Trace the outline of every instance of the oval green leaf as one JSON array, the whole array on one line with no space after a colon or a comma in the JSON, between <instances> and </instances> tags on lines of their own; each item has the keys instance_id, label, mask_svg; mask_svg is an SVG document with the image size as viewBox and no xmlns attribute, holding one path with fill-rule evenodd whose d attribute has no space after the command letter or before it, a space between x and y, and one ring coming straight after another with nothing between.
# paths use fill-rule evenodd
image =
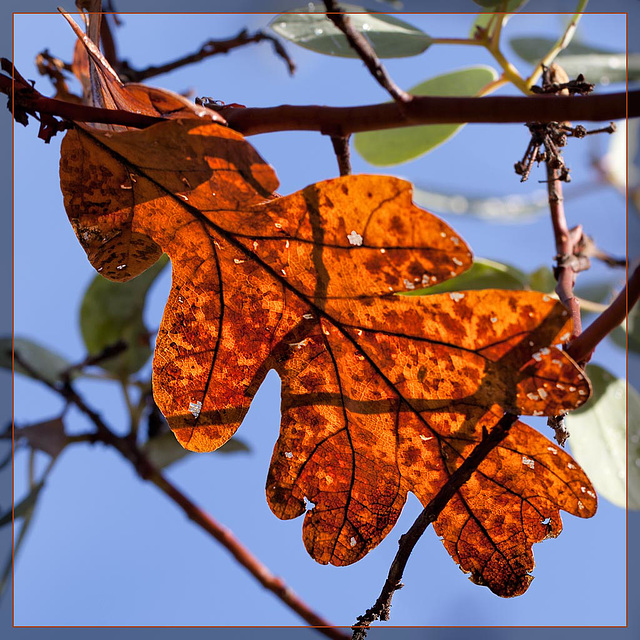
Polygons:
<instances>
[{"instance_id":1,"label":"oval green leaf","mask_svg":"<svg viewBox=\"0 0 640 640\"><path fill-rule=\"evenodd\" d=\"M374 165L387 166L407 162L432 150L450 138L462 128L463 124L445 124L441 125L426 125L360 133L354 136L354 144L356 149L365 160ZM486 66L476 66L443 74L432 78L409 89L410 94L421 96L475 96L488 84L497 78L497 73L493 68Z\"/></svg>"},{"instance_id":2,"label":"oval green leaf","mask_svg":"<svg viewBox=\"0 0 640 640\"><path fill-rule=\"evenodd\" d=\"M97 274L84 294L80 311L80 328L89 355L96 355L121 340L128 346L124 352L99 364L102 368L120 377L124 377L139 370L147 361L152 353L149 344L149 333L143 322L143 314L146 295L151 285L169 261L165 254L154 265L135 278L125 283L113 282Z\"/></svg>"},{"instance_id":3,"label":"oval green leaf","mask_svg":"<svg viewBox=\"0 0 640 640\"><path fill-rule=\"evenodd\" d=\"M453 291L467 290L494 289L521 290L526 288L528 279L525 273L510 265L497 262L483 258L475 258L472 267L465 272L451 279L431 287L404 292L400 295L428 295Z\"/></svg>"},{"instance_id":4,"label":"oval green leaf","mask_svg":"<svg viewBox=\"0 0 640 640\"><path fill-rule=\"evenodd\" d=\"M567 416L566 422L570 435L570 442L573 455L589 477L597 491L612 503L623 508L626 504L625 475L627 436L629 440L629 449L627 473L628 495L628 508L640 510L640 394L623 379L619 379L600 366L588 365L587 372L593 387L593 395L583 407ZM628 387L628 418L626 413L625 394Z\"/></svg>"},{"instance_id":5,"label":"oval green leaf","mask_svg":"<svg viewBox=\"0 0 640 640\"><path fill-rule=\"evenodd\" d=\"M627 61L625 52L616 52L573 41L557 56L556 60L572 79L582 72L587 81L598 84L608 84L616 82L626 82L627 76ZM526 61L536 65L555 45L555 40L542 37L523 37L510 40L510 44L516 54ZM628 54L628 81L640 80L640 54Z\"/></svg>"},{"instance_id":6,"label":"oval green leaf","mask_svg":"<svg viewBox=\"0 0 640 640\"><path fill-rule=\"evenodd\" d=\"M548 211L548 195L545 189L526 194L511 194L502 196L484 197L435 191L418 187L414 185L413 198L417 205L441 214L469 215L495 222L508 224L526 222Z\"/></svg>"},{"instance_id":7,"label":"oval green leaf","mask_svg":"<svg viewBox=\"0 0 640 640\"><path fill-rule=\"evenodd\" d=\"M44 379L52 384L60 380L61 374L71 366L71 362L57 353L38 343L28 339L16 337L13 342L16 355L15 372L32 377L28 370L33 370ZM0 338L0 367L11 370L12 348L12 341L10 337ZM27 369L20 363L25 363ZM72 376L77 375L77 371Z\"/></svg>"},{"instance_id":8,"label":"oval green leaf","mask_svg":"<svg viewBox=\"0 0 640 640\"><path fill-rule=\"evenodd\" d=\"M352 25L367 38L379 58L397 58L417 55L428 49L432 39L421 30L391 15L370 13L362 7L341 3L341 8L350 15ZM269 26L275 33L302 47L327 55L350 58L360 57L349 44L345 36L324 14L324 5L320 4L314 6L311 2L307 8L297 9L279 16L272 21Z\"/></svg>"}]
</instances>

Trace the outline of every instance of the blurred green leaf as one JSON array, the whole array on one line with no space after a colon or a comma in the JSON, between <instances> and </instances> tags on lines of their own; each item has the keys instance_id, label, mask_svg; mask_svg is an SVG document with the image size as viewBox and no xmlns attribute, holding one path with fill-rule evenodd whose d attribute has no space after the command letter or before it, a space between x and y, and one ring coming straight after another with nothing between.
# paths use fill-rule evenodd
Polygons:
<instances>
[{"instance_id":1,"label":"blurred green leaf","mask_svg":"<svg viewBox=\"0 0 640 640\"><path fill-rule=\"evenodd\" d=\"M15 351L18 355L21 361L36 372L44 379L51 383L58 382L62 373L72 364L66 358L32 340L16 337L13 342ZM0 367L11 370L12 342L10 337L0 338ZM24 367L16 361L15 366L15 372L31 377ZM75 372L72 377L79 374Z\"/></svg>"},{"instance_id":2,"label":"blurred green leaf","mask_svg":"<svg viewBox=\"0 0 640 640\"><path fill-rule=\"evenodd\" d=\"M486 0L483 2L476 2L486 10L477 16L473 23L469 33L469 37L474 38L476 34L477 26L485 30L495 11L503 11L500 6L504 0ZM507 0L505 10L508 13L517 11L529 1L527 0ZM507 23L511 16L509 15L504 17L503 26Z\"/></svg>"},{"instance_id":3,"label":"blurred green leaf","mask_svg":"<svg viewBox=\"0 0 640 640\"><path fill-rule=\"evenodd\" d=\"M610 334L615 344L624 349L628 348L629 351L640 353L640 315L639 306L637 303L630 311L625 323L617 327Z\"/></svg>"},{"instance_id":4,"label":"blurred green leaf","mask_svg":"<svg viewBox=\"0 0 640 640\"><path fill-rule=\"evenodd\" d=\"M599 280L591 282L577 284L574 290L575 295L580 298L594 302L605 304L609 304L614 297L616 292L614 283L610 280ZM584 312L589 312L586 308Z\"/></svg>"},{"instance_id":5,"label":"blurred green leaf","mask_svg":"<svg viewBox=\"0 0 640 640\"><path fill-rule=\"evenodd\" d=\"M587 45L574 40L557 56L556 61L568 74L570 78L575 78L580 72L584 75L587 81L598 84L607 84L615 82L626 82L627 76L626 61L626 54ZM522 37L511 39L509 42L516 54L529 63L536 64L555 46L555 39L541 37ZM628 78L630 82L640 79L640 54L629 54L628 59Z\"/></svg>"},{"instance_id":6,"label":"blurred green leaf","mask_svg":"<svg viewBox=\"0 0 640 640\"><path fill-rule=\"evenodd\" d=\"M628 425L629 450L627 471L629 508L640 510L640 394L628 385L628 418L625 403L626 381L619 379L600 366L590 364L586 370L593 386L593 395L583 407L567 416L566 421L570 436L571 451L576 460L584 469L597 491L614 504L624 508L626 503L625 472L627 442L626 431Z\"/></svg>"},{"instance_id":7,"label":"blurred green leaf","mask_svg":"<svg viewBox=\"0 0 640 640\"><path fill-rule=\"evenodd\" d=\"M307 7L282 14L273 20L269 26L275 33L302 47L327 55L351 58L359 57L344 35L324 14L324 4L314 5L310 2ZM428 49L432 39L421 30L391 15L369 13L364 8L348 4L341 4L341 8L350 15L352 26L366 36L379 58L397 58L417 55Z\"/></svg>"},{"instance_id":8,"label":"blurred green leaf","mask_svg":"<svg viewBox=\"0 0 640 640\"><path fill-rule=\"evenodd\" d=\"M172 431L165 431L146 442L143 447L143 450L153 465L159 469L165 468L173 464L186 456L190 451L182 447L178 442ZM234 436L213 453L226 454L241 452L249 452L250 448L244 441Z\"/></svg>"},{"instance_id":9,"label":"blurred green leaf","mask_svg":"<svg viewBox=\"0 0 640 640\"><path fill-rule=\"evenodd\" d=\"M354 144L356 149L365 160L374 165L385 166L406 162L430 151L446 141L464 126L463 124L447 124L443 125L426 125L360 133L354 135ZM475 66L439 75L409 89L409 93L420 96L470 96L478 94L485 86L497 78L497 73L493 68L486 66Z\"/></svg>"},{"instance_id":10,"label":"blurred green leaf","mask_svg":"<svg viewBox=\"0 0 640 640\"><path fill-rule=\"evenodd\" d=\"M89 355L96 355L120 340L126 343L127 349L117 356L101 362L100 367L122 377L137 371L145 364L151 354L148 331L142 322L146 295L151 285L169 261L165 254L154 265L132 280L122 283L111 281L97 274L85 292L80 311L80 328Z\"/></svg>"},{"instance_id":11,"label":"blurred green leaf","mask_svg":"<svg viewBox=\"0 0 640 640\"><path fill-rule=\"evenodd\" d=\"M472 267L465 272L451 279L431 287L404 292L403 295L430 295L452 291L486 289L496 289L519 290L524 289L527 285L528 280L526 274L513 266L482 258L475 258Z\"/></svg>"},{"instance_id":12,"label":"blurred green leaf","mask_svg":"<svg viewBox=\"0 0 640 640\"><path fill-rule=\"evenodd\" d=\"M551 269L546 266L542 266L528 275L529 286L532 290L546 293L550 293L555 290L556 280Z\"/></svg>"},{"instance_id":13,"label":"blurred green leaf","mask_svg":"<svg viewBox=\"0 0 640 640\"><path fill-rule=\"evenodd\" d=\"M414 185L413 198L417 204L429 210L444 214L470 215L498 223L517 223L526 222L548 211L548 195L545 189L526 194L512 194L504 196L487 197L467 196L457 193L438 192L419 187Z\"/></svg>"},{"instance_id":14,"label":"blurred green leaf","mask_svg":"<svg viewBox=\"0 0 640 640\"><path fill-rule=\"evenodd\" d=\"M472 0L478 5L486 9L507 12L513 12L522 7L529 0Z\"/></svg>"},{"instance_id":15,"label":"blurred green leaf","mask_svg":"<svg viewBox=\"0 0 640 640\"><path fill-rule=\"evenodd\" d=\"M14 510L14 517L17 519L24 516L34 507L40 492L44 485L44 481L41 481L33 487L31 491L22 501L15 505ZM12 512L10 507L4 514L0 515L0 527L1 527L12 522Z\"/></svg>"}]
</instances>

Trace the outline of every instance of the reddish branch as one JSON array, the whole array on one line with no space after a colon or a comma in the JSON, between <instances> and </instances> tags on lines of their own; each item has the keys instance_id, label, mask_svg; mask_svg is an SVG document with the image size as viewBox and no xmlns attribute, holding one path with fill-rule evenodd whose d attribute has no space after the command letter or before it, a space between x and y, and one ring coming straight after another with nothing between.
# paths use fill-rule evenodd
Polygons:
<instances>
[{"instance_id":1,"label":"reddish branch","mask_svg":"<svg viewBox=\"0 0 640 640\"><path fill-rule=\"evenodd\" d=\"M516 415L505 413L495 427L487 434L464 461L451 475L446 483L424 509L407 532L399 539L399 548L393 561L383 588L374 605L358 618L353 630L352 640L364 640L371 623L378 619L388 620L393 594L403 586L401 582L403 573L411 553L428 526L435 521L452 497L468 480L487 456L506 436L517 419Z\"/></svg>"},{"instance_id":2,"label":"reddish branch","mask_svg":"<svg viewBox=\"0 0 640 640\"><path fill-rule=\"evenodd\" d=\"M152 482L182 509L188 517L225 547L243 567L253 575L261 585L273 593L286 605L294 611L310 625L325 635L335 640L344 640L348 637L317 614L292 591L281 578L275 576L243 545L237 540L230 530L221 525L170 482L152 463L131 437L120 437L108 426L97 412L93 410L75 390L70 382L55 384L41 376L27 361L20 357L19 351L14 353L14 361L21 366L26 373L60 395L89 418L96 428L96 432L87 438L92 442L100 442L112 446L130 461L141 478Z\"/></svg>"},{"instance_id":3,"label":"reddish branch","mask_svg":"<svg viewBox=\"0 0 640 640\"><path fill-rule=\"evenodd\" d=\"M354 28L348 15L342 13L338 3L334 0L324 0L326 15L346 37L350 46L354 49L378 83L389 93L396 103L401 105L410 101L413 97L396 85L389 75L367 39L364 35Z\"/></svg>"},{"instance_id":4,"label":"reddish branch","mask_svg":"<svg viewBox=\"0 0 640 640\"><path fill-rule=\"evenodd\" d=\"M340 176L351 175L351 170L350 152L349 143L349 136L331 136L331 140L338 164Z\"/></svg>"},{"instance_id":5,"label":"reddish branch","mask_svg":"<svg viewBox=\"0 0 640 640\"><path fill-rule=\"evenodd\" d=\"M579 242L582 235L582 228L579 226L572 230L568 228L565 215L560 170L556 168L551 168L551 162L546 162L547 170L549 202L552 223L556 248L556 263L555 274L557 281L556 292L560 300L570 311L573 323L572 337L574 338L581 333L581 320L579 303L573 292L577 272L585 266L581 264L581 258L577 255Z\"/></svg>"},{"instance_id":6,"label":"reddish branch","mask_svg":"<svg viewBox=\"0 0 640 640\"><path fill-rule=\"evenodd\" d=\"M285 105L266 108L226 108L221 111L231 128L247 135L272 132L297 130L318 131L330 135L347 135L351 133L426 124L475 122L496 123L565 120L602 121L624 118L627 112L627 93L612 93L578 98L538 96L524 97L415 97L401 108L396 103L388 103L350 107L334 107L310 105L300 106ZM118 110L108 110L47 98L29 86L16 83L15 109L61 117L70 121L104 123L143 128L159 122L159 118ZM629 117L640 117L640 91L629 92ZM0 74L0 91L11 97L13 82L10 77Z\"/></svg>"},{"instance_id":7,"label":"reddish branch","mask_svg":"<svg viewBox=\"0 0 640 640\"><path fill-rule=\"evenodd\" d=\"M593 351L599 342L614 329L621 324L640 297L640 267L636 267L626 286L617 297L588 327L567 346L566 351L573 359L580 363L588 361Z\"/></svg>"}]
</instances>

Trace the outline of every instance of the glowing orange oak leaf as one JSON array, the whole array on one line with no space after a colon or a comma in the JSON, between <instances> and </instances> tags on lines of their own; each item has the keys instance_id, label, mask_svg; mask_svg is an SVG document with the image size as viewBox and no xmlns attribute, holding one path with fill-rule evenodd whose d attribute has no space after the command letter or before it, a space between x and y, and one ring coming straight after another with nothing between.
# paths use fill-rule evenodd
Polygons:
<instances>
[{"instance_id":1,"label":"glowing orange oak leaf","mask_svg":"<svg viewBox=\"0 0 640 640\"><path fill-rule=\"evenodd\" d=\"M426 504L505 410L519 414L554 415L581 405L590 393L589 383L571 359L554 345L569 338L570 322L563 305L537 292L485 290L408 298L393 292L446 280L471 266L471 253L463 241L443 222L412 204L410 183L384 176L347 176L315 184L287 197L275 197L276 175L240 135L221 126L192 119L164 122L142 131L100 132L80 126L68 133L62 147L61 182L68 216L92 264L107 278L124 281L145 270L165 251L173 264L172 287L156 343L153 371L154 397L182 445L197 452L218 448L235 433L266 373L274 367L282 379L282 422L267 481L267 498L274 513L285 520L306 513L302 537L309 552L318 562L345 565L357 561L384 538L397 520L409 490ZM435 525L449 552L465 571L500 595L511 596L526 591L533 563L531 544L561 531L559 508L584 518L595 513L596 499L588 479L570 457L533 429L519 422L442 512Z\"/></svg>"}]
</instances>

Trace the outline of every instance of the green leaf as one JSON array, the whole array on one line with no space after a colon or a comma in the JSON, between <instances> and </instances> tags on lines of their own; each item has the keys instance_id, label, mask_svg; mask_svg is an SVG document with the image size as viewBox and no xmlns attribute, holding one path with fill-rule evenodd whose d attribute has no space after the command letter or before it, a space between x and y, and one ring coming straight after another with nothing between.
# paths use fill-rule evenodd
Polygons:
<instances>
[{"instance_id":1,"label":"green leaf","mask_svg":"<svg viewBox=\"0 0 640 640\"><path fill-rule=\"evenodd\" d=\"M612 301L616 294L614 283L610 280L597 280L588 283L576 285L574 292L577 297L586 300L597 303L608 304Z\"/></svg>"},{"instance_id":2,"label":"green leaf","mask_svg":"<svg viewBox=\"0 0 640 640\"><path fill-rule=\"evenodd\" d=\"M627 75L626 64L626 54L587 45L573 40L555 59L572 79L580 73L584 75L587 81L599 84L607 84L615 82L626 82ZM536 65L555 45L555 40L542 37L522 37L510 39L510 44L516 54L526 61ZM629 81L640 80L640 54L628 54L628 75Z\"/></svg>"},{"instance_id":3,"label":"green leaf","mask_svg":"<svg viewBox=\"0 0 640 640\"><path fill-rule=\"evenodd\" d=\"M550 268L546 266L542 266L530 273L528 278L529 280L529 286L532 290L546 293L550 293L555 290L556 280Z\"/></svg>"},{"instance_id":4,"label":"green leaf","mask_svg":"<svg viewBox=\"0 0 640 640\"><path fill-rule=\"evenodd\" d=\"M397 58L418 55L428 48L432 40L428 35L419 29L391 15L370 13L362 7L342 3L340 7L350 14L351 24L368 39L379 58ZM274 32L298 45L322 54L350 58L359 58L358 54L352 49L343 33L324 15L324 4L315 6L311 3L307 7L282 14L273 20L269 26Z\"/></svg>"},{"instance_id":5,"label":"green leaf","mask_svg":"<svg viewBox=\"0 0 640 640\"><path fill-rule=\"evenodd\" d=\"M494 222L503 223L518 223L528 221L540 215L548 210L548 195L546 191L542 190L527 194L513 194L491 197L468 196L457 193L434 191L418 187L414 185L413 194L414 201L419 205L429 210L445 214L470 215Z\"/></svg>"},{"instance_id":6,"label":"green leaf","mask_svg":"<svg viewBox=\"0 0 640 640\"><path fill-rule=\"evenodd\" d=\"M161 469L168 467L186 456L191 452L180 445L171 431L165 431L146 442L143 447L143 450L149 459L156 468ZM234 436L213 453L226 454L251 451L249 446L242 440Z\"/></svg>"},{"instance_id":7,"label":"green leaf","mask_svg":"<svg viewBox=\"0 0 640 640\"><path fill-rule=\"evenodd\" d=\"M612 331L611 336L615 344L624 349L628 347L629 351L640 353L640 315L639 306L637 303L630 311L625 323L624 323Z\"/></svg>"},{"instance_id":8,"label":"green leaf","mask_svg":"<svg viewBox=\"0 0 640 640\"><path fill-rule=\"evenodd\" d=\"M44 480L35 485L29 494L19 503L14 506L14 518L17 519L26 515L34 507L40 492L44 485ZM5 513L0 515L0 527L4 526L12 522L12 512L10 507Z\"/></svg>"},{"instance_id":9,"label":"green leaf","mask_svg":"<svg viewBox=\"0 0 640 640\"><path fill-rule=\"evenodd\" d=\"M528 0L472 0L478 5L486 9L507 12L514 12L525 4L526 4Z\"/></svg>"},{"instance_id":10,"label":"green leaf","mask_svg":"<svg viewBox=\"0 0 640 640\"><path fill-rule=\"evenodd\" d=\"M71 362L57 353L33 341L24 338L16 337L13 341L14 349L20 360L36 372L44 379L51 383L57 382L64 371L71 366ZM11 370L12 342L10 337L0 338L0 367ZM16 360L15 365L15 372L32 377L23 366Z\"/></svg>"},{"instance_id":11,"label":"green leaf","mask_svg":"<svg viewBox=\"0 0 640 640\"><path fill-rule=\"evenodd\" d=\"M360 133L354 136L355 148L365 160L374 165L385 166L397 164L409 161L432 150L449 139L462 128L463 124L445 124L441 125L426 125ZM470 96L478 94L485 86L497 78L497 73L493 68L486 66L475 66L443 74L432 78L409 89L410 94L421 96Z\"/></svg>"},{"instance_id":12,"label":"green leaf","mask_svg":"<svg viewBox=\"0 0 640 640\"><path fill-rule=\"evenodd\" d=\"M628 385L628 421L625 403L626 381L617 378L600 366L588 365L587 372L593 387L593 395L583 407L567 416L567 427L570 433L570 442L573 455L589 477L597 491L614 504L624 508L626 503L625 480L625 470L627 441L625 435L628 423L629 452L627 472L628 484L628 508L640 510L640 394Z\"/></svg>"},{"instance_id":13,"label":"green leaf","mask_svg":"<svg viewBox=\"0 0 640 640\"><path fill-rule=\"evenodd\" d=\"M138 371L146 363L151 354L149 343L149 333L143 322L143 313L146 295L151 285L169 261L165 254L153 266L135 278L125 283L113 282L99 275L95 277L85 292L80 311L80 326L85 345L90 355L97 355L107 347L121 340L126 343L127 349L116 357L103 361L99 366L121 377Z\"/></svg>"},{"instance_id":14,"label":"green leaf","mask_svg":"<svg viewBox=\"0 0 640 640\"><path fill-rule=\"evenodd\" d=\"M526 288L528 279L525 273L510 265L500 263L483 258L475 258L472 267L465 272L451 279L431 287L419 289L402 293L402 295L428 295L452 291L486 289L496 289L519 290Z\"/></svg>"}]
</instances>

